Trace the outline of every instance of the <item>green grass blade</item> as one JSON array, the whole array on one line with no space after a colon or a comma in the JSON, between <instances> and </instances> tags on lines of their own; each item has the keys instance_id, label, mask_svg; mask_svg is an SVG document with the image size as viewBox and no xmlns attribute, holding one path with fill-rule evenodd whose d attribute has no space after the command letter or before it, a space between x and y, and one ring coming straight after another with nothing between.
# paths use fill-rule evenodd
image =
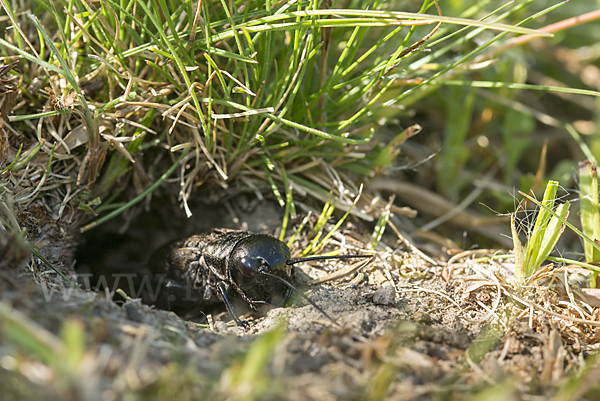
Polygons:
<instances>
[{"instance_id":1,"label":"green grass blade","mask_svg":"<svg viewBox=\"0 0 600 401\"><path fill-rule=\"evenodd\" d=\"M533 229L528 234L528 241L524 265L526 271L530 271L537 254L542 245L547 226L552 216L551 212L554 207L556 194L558 189L558 182L554 181L549 181L544 193L542 203L544 207L540 209L536 218Z\"/></svg>"},{"instance_id":2,"label":"green grass blade","mask_svg":"<svg viewBox=\"0 0 600 401\"><path fill-rule=\"evenodd\" d=\"M45 42L59 62L62 68L61 73L69 83L78 95L80 101L83 107L85 116L87 121L88 134L90 138L90 142L92 143L95 135L94 118L85 98L82 93L79 87L77 80L71 71L69 65L55 46L52 40L44 29L35 15L29 13L28 17L31 19L38 30L43 37Z\"/></svg>"},{"instance_id":3,"label":"green grass blade","mask_svg":"<svg viewBox=\"0 0 600 401\"><path fill-rule=\"evenodd\" d=\"M320 9L318 10L309 10L295 11L258 18L244 24L238 24L237 29L243 28L251 32L259 32L279 30L288 30L301 29L313 26L321 28L326 27L353 27L364 26L369 27L380 26L411 25L420 24L415 21L426 21L427 25L439 22L451 24L485 28L498 31L552 37L552 34L532 29L499 23L494 23L469 19L453 17L405 12L373 10L332 9ZM213 43L233 37L235 33L230 29L215 35L211 38ZM295 19L302 16L307 19L294 22L279 22L288 19ZM308 19L310 17L330 17L335 15L335 19L326 18L320 19Z\"/></svg>"},{"instance_id":4,"label":"green grass blade","mask_svg":"<svg viewBox=\"0 0 600 401\"><path fill-rule=\"evenodd\" d=\"M481 88L498 88L519 89L534 90L548 92L553 92L574 94L600 97L600 92L598 91L565 87L545 85L536 85L521 83L500 82L484 81L441 80L431 82L431 85L438 86L467 86Z\"/></svg>"},{"instance_id":5,"label":"green grass blade","mask_svg":"<svg viewBox=\"0 0 600 401\"><path fill-rule=\"evenodd\" d=\"M26 52L0 38L0 44L5 47L9 48L26 59L39 65L45 68L53 71L62 75L66 74L63 70L57 67Z\"/></svg>"},{"instance_id":6,"label":"green grass blade","mask_svg":"<svg viewBox=\"0 0 600 401\"><path fill-rule=\"evenodd\" d=\"M579 172L580 182L579 186L580 202L580 215L582 227L582 231L590 238L594 241L600 240L600 218L598 188L598 179L596 166L593 162L586 161L579 164ZM584 243L585 258L588 263L600 260L600 252L589 243Z\"/></svg>"},{"instance_id":7,"label":"green grass blade","mask_svg":"<svg viewBox=\"0 0 600 401\"><path fill-rule=\"evenodd\" d=\"M565 226L559 218L552 216L545 230L544 236L536 257L532 266L534 269L534 273L538 269L547 258L554 248L563 231ZM569 212L570 204L571 203L568 202L558 205L555 212L561 219L566 220Z\"/></svg>"},{"instance_id":8,"label":"green grass blade","mask_svg":"<svg viewBox=\"0 0 600 401\"><path fill-rule=\"evenodd\" d=\"M600 252L600 245L594 241L589 237L574 226L565 219L560 216L554 211L548 207L531 196L519 190L519 194L525 197L536 204L541 208L545 210L550 214L555 217L563 223L569 228L573 231L585 241L595 248L596 250Z\"/></svg>"}]
</instances>

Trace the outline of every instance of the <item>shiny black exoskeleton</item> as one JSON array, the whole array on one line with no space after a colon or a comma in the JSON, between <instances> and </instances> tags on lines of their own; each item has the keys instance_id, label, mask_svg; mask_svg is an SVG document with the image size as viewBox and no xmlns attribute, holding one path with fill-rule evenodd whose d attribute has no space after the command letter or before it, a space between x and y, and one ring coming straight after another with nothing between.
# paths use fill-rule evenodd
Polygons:
<instances>
[{"instance_id":1,"label":"shiny black exoskeleton","mask_svg":"<svg viewBox=\"0 0 600 401\"><path fill-rule=\"evenodd\" d=\"M280 306L291 296L293 289L287 284L291 279L290 251L286 244L271 236L241 231L216 231L210 234L196 235L164 246L153 255L150 262L150 268L155 276L167 275L162 282L163 289L157 304L166 309L209 306L223 302L238 325L244 324L235 313L230 301L233 297L238 296L245 300L254 311L257 306L265 304Z\"/></svg>"},{"instance_id":2,"label":"shiny black exoskeleton","mask_svg":"<svg viewBox=\"0 0 600 401\"><path fill-rule=\"evenodd\" d=\"M353 255L315 256L302 259L292 260L290 250L285 243L269 235L233 230L216 230L209 234L200 234L167 245L158 250L152 257L149 265L152 272L161 283L161 290L156 301L157 306L164 309L203 308L223 302L238 326L246 325L236 314L230 300L237 296L246 301L254 311L258 306L266 304L280 307L296 289L290 282L292 266L297 263L311 260L341 258L365 258L373 255ZM329 319L336 322L312 301L300 293L299 294Z\"/></svg>"}]
</instances>

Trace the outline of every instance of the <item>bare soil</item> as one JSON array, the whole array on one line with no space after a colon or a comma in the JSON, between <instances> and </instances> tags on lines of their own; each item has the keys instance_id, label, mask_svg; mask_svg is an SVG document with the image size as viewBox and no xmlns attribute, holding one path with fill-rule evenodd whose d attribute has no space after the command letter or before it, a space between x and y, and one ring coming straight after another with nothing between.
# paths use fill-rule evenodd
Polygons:
<instances>
[{"instance_id":1,"label":"bare soil","mask_svg":"<svg viewBox=\"0 0 600 401\"><path fill-rule=\"evenodd\" d=\"M461 263L449 284L440 277L446 261L431 262L401 248L392 252L381 252L373 261L341 279L308 286L306 281L321 278L352 265L343 261L297 265L293 281L305 289L305 295L322 308L336 323L296 296L289 306L243 316L252 323L247 330L228 324L229 316L222 310L211 311L208 326L196 323L204 318L181 316L143 304L137 298L115 303L109 294L73 290L67 295L52 277L54 293L33 282L29 275L5 270L1 277L1 314L5 333L0 350L0 381L5 399L71 399L75 400L176 399L293 399L304 400L373 399L423 400L428 399L544 399L563 394L580 398L590 390L598 373L595 360L587 358L596 351L595 328L558 319L514 301L493 285L470 285L478 275ZM41 357L38 361L27 343L14 354L11 347L16 327L33 332L41 343L70 345L65 333L66 322L80 328L86 345L76 369L67 373ZM103 261L114 269L126 265L177 234L192 234L196 221L185 221L186 228L174 224L171 229L155 230L142 249L128 249L143 242L140 232L148 231L134 221L127 231L127 240L103 249L107 254ZM230 214L218 221L205 219L202 223L261 231L270 230L281 220L267 208L253 207L234 222ZM77 252L90 250L102 236L92 233ZM561 380L577 374L584 378L573 389L561 384ZM83 270L95 268L78 261ZM141 217L150 225L158 221ZM106 227L106 232L115 232L114 227Z\"/></svg>"}]
</instances>

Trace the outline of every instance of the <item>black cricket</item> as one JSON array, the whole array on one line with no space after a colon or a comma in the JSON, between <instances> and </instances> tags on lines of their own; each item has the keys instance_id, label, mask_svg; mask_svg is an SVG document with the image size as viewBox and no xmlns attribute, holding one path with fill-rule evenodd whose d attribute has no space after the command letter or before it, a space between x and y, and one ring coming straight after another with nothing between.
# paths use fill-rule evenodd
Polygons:
<instances>
[{"instance_id":1,"label":"black cricket","mask_svg":"<svg viewBox=\"0 0 600 401\"><path fill-rule=\"evenodd\" d=\"M209 234L200 234L168 244L159 249L151 258L149 267L155 276L163 277L161 294L156 306L165 309L172 310L176 308L203 308L220 303L224 303L229 313L239 327L248 325L236 313L230 300L238 296L248 303L251 309L256 311L258 306L266 304L281 306L296 291L330 320L335 321L313 302L302 294L290 283L293 264L318 259L364 258L372 255L353 255L319 256L291 260L291 252L285 243L269 235L233 230L214 230Z\"/></svg>"}]
</instances>

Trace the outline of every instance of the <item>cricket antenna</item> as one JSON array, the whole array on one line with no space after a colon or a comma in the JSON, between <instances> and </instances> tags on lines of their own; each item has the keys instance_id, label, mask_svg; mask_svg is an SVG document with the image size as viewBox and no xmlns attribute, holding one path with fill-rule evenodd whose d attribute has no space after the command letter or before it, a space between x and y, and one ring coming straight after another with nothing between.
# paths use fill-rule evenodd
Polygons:
<instances>
[{"instance_id":1,"label":"cricket antenna","mask_svg":"<svg viewBox=\"0 0 600 401\"><path fill-rule=\"evenodd\" d=\"M323 256L316 256L287 261L286 264L291 265L298 263L315 260L338 259L362 258L369 258L375 256L372 254L357 254L353 255L345 255Z\"/></svg>"},{"instance_id":2,"label":"cricket antenna","mask_svg":"<svg viewBox=\"0 0 600 401\"><path fill-rule=\"evenodd\" d=\"M280 277L270 273L263 271L259 271L259 273L279 280L296 292L300 296L306 301L314 307L329 320L334 323L337 327L341 327L337 321L330 316L320 307L314 302L301 292L294 286L286 280Z\"/></svg>"}]
</instances>

